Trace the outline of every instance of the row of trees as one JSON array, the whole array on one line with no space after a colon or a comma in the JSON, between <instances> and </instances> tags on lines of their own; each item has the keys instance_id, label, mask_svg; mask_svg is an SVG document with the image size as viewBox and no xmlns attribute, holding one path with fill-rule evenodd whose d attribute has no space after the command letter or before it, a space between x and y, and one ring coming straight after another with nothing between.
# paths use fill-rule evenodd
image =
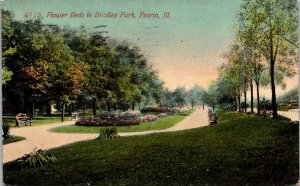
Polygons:
<instances>
[{"instance_id":1,"label":"row of trees","mask_svg":"<svg viewBox=\"0 0 300 186\"><path fill-rule=\"evenodd\" d=\"M219 67L219 76L217 80L211 84L205 95L205 99L207 103L213 106L218 105L222 107L228 107L234 109L244 107L247 112L247 92L250 88L251 112L253 112L254 99L253 90L256 85L257 108L259 113L260 105L260 98L259 89L263 86L271 88L272 98L271 100L273 117L277 119L276 85L285 88L284 77L293 77L296 73L296 66L298 59L297 51L298 47L298 9L296 0L289 1L269 0L250 0L243 3L237 16L235 39L230 48L224 55L227 62ZM244 104L240 103L243 95Z\"/></svg>"},{"instance_id":2,"label":"row of trees","mask_svg":"<svg viewBox=\"0 0 300 186\"><path fill-rule=\"evenodd\" d=\"M161 96L161 100L160 104L161 106L172 107L181 107L187 105L191 105L192 108L194 108L194 106L203 104L202 98L202 94L206 91L201 86L197 85L196 85L191 88L192 89L187 90L186 88L182 87L178 87L173 91L167 90L169 89L164 89Z\"/></svg>"},{"instance_id":3,"label":"row of trees","mask_svg":"<svg viewBox=\"0 0 300 186\"><path fill-rule=\"evenodd\" d=\"M56 25L46 25L42 24L41 20L29 20L22 22L14 19L11 12L2 10L2 20L3 30L2 34L3 66L3 89L4 113L8 113L29 112L33 117L35 108L50 115L51 105L56 104L60 110L64 111L65 105L69 105L69 111L73 108L75 104L84 110L88 106L93 107L93 114L96 115L97 106L106 105L107 110L117 109L126 110L130 108L134 110L136 105L150 105L154 103L163 106L182 106L190 103L193 105L201 103L201 95L203 88L196 86L189 90L179 87L172 92L163 87L163 83L159 78L157 73L149 63L146 58L136 46L127 42L119 42L112 40L107 41L105 38L98 34L89 33L83 26L76 30L65 27L62 28Z\"/></svg>"},{"instance_id":4,"label":"row of trees","mask_svg":"<svg viewBox=\"0 0 300 186\"><path fill-rule=\"evenodd\" d=\"M3 29L2 35L3 63L3 81L4 111L19 112L26 112L30 109L32 114L34 108L46 109L49 115L50 109L50 105L54 103L63 107L68 104L73 103L80 99L93 102L95 115L96 109L97 101L106 101L108 110L114 107L121 109L127 109L130 105L134 107L135 103L152 98L158 100L160 94L163 89L163 84L156 73L148 62L146 58L137 47L126 42L116 42L112 41L108 44L106 40L100 35L95 35L87 32L83 25L79 30L73 30L66 27L62 28L55 25L43 25L41 20L30 20L23 22L14 20L12 14L8 11L2 11Z\"/></svg>"}]
</instances>

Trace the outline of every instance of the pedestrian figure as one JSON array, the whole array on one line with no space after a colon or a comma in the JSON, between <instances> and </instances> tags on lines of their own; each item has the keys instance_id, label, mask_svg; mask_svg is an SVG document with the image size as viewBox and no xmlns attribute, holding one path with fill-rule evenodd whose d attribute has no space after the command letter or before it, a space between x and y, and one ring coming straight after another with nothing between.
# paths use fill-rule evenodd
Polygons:
<instances>
[{"instance_id":1,"label":"pedestrian figure","mask_svg":"<svg viewBox=\"0 0 300 186\"><path fill-rule=\"evenodd\" d=\"M212 121L212 119L214 115L211 109L209 107L208 112L209 121Z\"/></svg>"}]
</instances>

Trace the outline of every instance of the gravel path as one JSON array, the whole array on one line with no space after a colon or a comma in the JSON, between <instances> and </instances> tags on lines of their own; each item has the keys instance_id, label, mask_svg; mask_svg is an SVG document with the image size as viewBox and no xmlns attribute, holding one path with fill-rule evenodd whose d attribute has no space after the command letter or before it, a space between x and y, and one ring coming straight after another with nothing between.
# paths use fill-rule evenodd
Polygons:
<instances>
[{"instance_id":1,"label":"gravel path","mask_svg":"<svg viewBox=\"0 0 300 186\"><path fill-rule=\"evenodd\" d=\"M67 122L38 126L32 126L17 128L11 128L11 135L22 136L27 139L17 142L8 144L3 146L3 163L5 163L16 159L20 157L26 153L29 153L36 147L44 150L53 148L80 141L85 140L95 139L99 134L82 134L56 133L50 132L50 129L61 126L73 124L75 121L65 121ZM169 132L182 130L195 128L205 126L209 125L208 124L207 108L203 109L198 108L189 116L172 127L164 130L159 130L140 132L133 132L119 133L120 136L132 136L149 134L163 132Z\"/></svg>"}]
</instances>

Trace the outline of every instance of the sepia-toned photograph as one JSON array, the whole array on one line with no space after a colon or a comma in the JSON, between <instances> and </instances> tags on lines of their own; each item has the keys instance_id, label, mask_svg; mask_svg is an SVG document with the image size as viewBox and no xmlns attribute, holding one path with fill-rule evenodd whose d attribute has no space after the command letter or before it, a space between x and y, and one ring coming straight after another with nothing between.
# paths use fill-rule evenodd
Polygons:
<instances>
[{"instance_id":1,"label":"sepia-toned photograph","mask_svg":"<svg viewBox=\"0 0 300 186\"><path fill-rule=\"evenodd\" d=\"M1 0L2 89L1 93L2 105L2 180L5 185L194 185L295 185L299 183L299 76L298 72L299 50L299 6L297 0Z\"/></svg>"}]
</instances>

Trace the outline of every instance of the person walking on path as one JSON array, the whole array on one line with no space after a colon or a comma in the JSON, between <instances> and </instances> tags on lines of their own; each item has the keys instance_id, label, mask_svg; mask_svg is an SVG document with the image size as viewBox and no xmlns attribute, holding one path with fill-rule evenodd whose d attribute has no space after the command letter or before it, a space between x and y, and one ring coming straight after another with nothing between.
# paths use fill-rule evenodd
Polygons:
<instances>
[{"instance_id":1,"label":"person walking on path","mask_svg":"<svg viewBox=\"0 0 300 186\"><path fill-rule=\"evenodd\" d=\"M213 116L214 116L213 112L209 107L208 112L209 123L211 121L212 121Z\"/></svg>"}]
</instances>

